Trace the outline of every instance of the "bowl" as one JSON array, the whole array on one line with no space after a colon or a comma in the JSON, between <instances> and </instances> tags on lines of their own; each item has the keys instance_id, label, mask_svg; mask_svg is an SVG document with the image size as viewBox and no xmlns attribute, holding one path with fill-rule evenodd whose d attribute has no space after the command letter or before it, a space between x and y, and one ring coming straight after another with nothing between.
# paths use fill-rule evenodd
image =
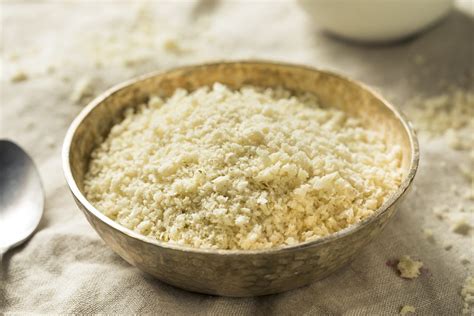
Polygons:
<instances>
[{"instance_id":1,"label":"bowl","mask_svg":"<svg viewBox=\"0 0 474 316\"><path fill-rule=\"evenodd\" d=\"M400 112L366 86L336 74L303 66L259 61L225 62L184 67L162 72L148 74L115 86L92 101L77 117L71 125L65 138L62 154L65 177L75 200L89 222L108 246L129 263L167 283L186 290L217 295L238 297L263 295L281 292L303 286L327 276L351 261L383 228L394 214L397 206L411 184L417 169L419 153L416 137L411 126ZM219 82L236 89L244 85L256 85L266 87L282 86L293 91L308 91L317 95L323 104L337 107L359 117L369 127L384 132L389 144L398 144L402 149L402 160L403 178L400 186L373 216L334 234L315 240L294 245L261 250L221 250L192 248L163 242L146 237L126 228L115 222L96 209L85 197L83 180L86 172L91 151L104 139L113 125L121 120L124 109L135 106L146 101L149 95L156 94L166 97L171 95L177 87L192 90Z\"/></svg>"},{"instance_id":2,"label":"bowl","mask_svg":"<svg viewBox=\"0 0 474 316\"><path fill-rule=\"evenodd\" d=\"M301 7L305 10L315 23L332 33L348 39L365 42L388 42L398 40L420 32L446 16L453 6L453 0L375 0L299 0Z\"/></svg>"}]
</instances>

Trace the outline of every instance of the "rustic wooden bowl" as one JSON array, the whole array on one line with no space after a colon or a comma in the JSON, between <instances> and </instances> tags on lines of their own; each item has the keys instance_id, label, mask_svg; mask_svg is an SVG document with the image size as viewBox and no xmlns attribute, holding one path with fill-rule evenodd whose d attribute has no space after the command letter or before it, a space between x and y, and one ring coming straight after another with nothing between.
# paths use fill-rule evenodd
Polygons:
<instances>
[{"instance_id":1,"label":"rustic wooden bowl","mask_svg":"<svg viewBox=\"0 0 474 316\"><path fill-rule=\"evenodd\" d=\"M226 62L184 67L163 72L147 74L118 85L107 91L91 102L72 123L66 135L62 153L65 176L77 204L102 239L118 254L129 263L165 282L187 290L211 294L237 297L262 295L281 292L303 286L325 277L351 261L383 228L394 214L397 206L411 184L417 169L419 157L419 149L414 131L403 115L390 104L364 85L335 74L303 66L257 61ZM110 219L95 208L86 198L83 191L83 179L88 167L90 153L107 135L112 125L120 121L125 108L143 103L151 93L169 97L177 87L193 90L218 81L235 89L248 84L269 87L282 86L293 91L308 91L317 95L323 104L337 107L360 118L370 128L382 131L389 143L400 145L403 153L402 165L403 177L400 187L371 217L336 233L320 239L291 246L285 246L262 250L213 250L192 248L170 244L146 237L124 227Z\"/></svg>"}]
</instances>

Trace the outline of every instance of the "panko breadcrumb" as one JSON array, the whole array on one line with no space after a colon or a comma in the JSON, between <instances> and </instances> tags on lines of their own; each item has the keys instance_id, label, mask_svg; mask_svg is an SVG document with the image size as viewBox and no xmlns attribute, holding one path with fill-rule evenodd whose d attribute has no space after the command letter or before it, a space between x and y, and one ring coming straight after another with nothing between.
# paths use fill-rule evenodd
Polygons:
<instances>
[{"instance_id":1,"label":"panko breadcrumb","mask_svg":"<svg viewBox=\"0 0 474 316\"><path fill-rule=\"evenodd\" d=\"M468 276L465 281L461 290L461 295L463 299L463 305L462 314L465 315L471 315L474 311L474 277L472 276Z\"/></svg>"},{"instance_id":2,"label":"panko breadcrumb","mask_svg":"<svg viewBox=\"0 0 474 316\"><path fill-rule=\"evenodd\" d=\"M408 110L408 114L413 120L417 129L421 132L431 137L442 135L446 138L448 145L455 150L471 151L474 138L474 120L472 120L474 113L474 93L471 91L466 91L458 89L453 91L436 96L424 99L419 97L412 100Z\"/></svg>"},{"instance_id":3,"label":"panko breadcrumb","mask_svg":"<svg viewBox=\"0 0 474 316\"><path fill-rule=\"evenodd\" d=\"M21 71L18 71L12 75L11 78L11 82L16 83L28 80L29 78L29 77L25 72Z\"/></svg>"},{"instance_id":4,"label":"panko breadcrumb","mask_svg":"<svg viewBox=\"0 0 474 316\"><path fill-rule=\"evenodd\" d=\"M401 316L407 315L413 313L417 312L416 311L416 308L414 306L408 305L406 305L402 307L399 313L399 315L403 315Z\"/></svg>"},{"instance_id":5,"label":"panko breadcrumb","mask_svg":"<svg viewBox=\"0 0 474 316\"><path fill-rule=\"evenodd\" d=\"M234 91L217 82L212 88L204 87L190 93L179 88L167 101L153 95L146 104L126 110L124 120L113 127L105 141L92 152L89 169L84 181L87 198L102 212L115 221L137 232L161 241L201 248L240 249L259 249L299 243L329 235L371 216L398 187L402 176L400 165L401 151L398 146L388 145L380 133L366 128L356 119L335 108L322 107L315 96L310 94L292 95L288 90L247 87Z\"/></svg>"},{"instance_id":6,"label":"panko breadcrumb","mask_svg":"<svg viewBox=\"0 0 474 316\"><path fill-rule=\"evenodd\" d=\"M420 269L423 267L423 263L420 261L412 260L409 256L405 255L400 258L398 263L397 265L397 269L399 270L401 278L412 279L417 278L420 274L421 273Z\"/></svg>"},{"instance_id":7,"label":"panko breadcrumb","mask_svg":"<svg viewBox=\"0 0 474 316\"><path fill-rule=\"evenodd\" d=\"M452 230L454 233L466 236L468 235L472 228L472 227L469 222L464 219L461 219L454 223Z\"/></svg>"}]
</instances>

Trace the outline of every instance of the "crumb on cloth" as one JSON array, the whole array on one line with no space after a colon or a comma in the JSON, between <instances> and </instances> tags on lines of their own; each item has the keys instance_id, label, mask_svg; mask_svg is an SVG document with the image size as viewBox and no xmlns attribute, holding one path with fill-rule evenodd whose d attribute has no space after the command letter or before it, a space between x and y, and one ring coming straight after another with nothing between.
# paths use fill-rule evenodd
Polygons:
<instances>
[{"instance_id":1,"label":"crumb on cloth","mask_svg":"<svg viewBox=\"0 0 474 316\"><path fill-rule=\"evenodd\" d=\"M163 41L163 49L167 52L173 54L178 55L186 53L189 49L184 48L181 41L176 38L172 37L169 37Z\"/></svg>"},{"instance_id":2,"label":"crumb on cloth","mask_svg":"<svg viewBox=\"0 0 474 316\"><path fill-rule=\"evenodd\" d=\"M460 257L460 261L462 265L466 265L470 263L469 257L468 259L465 255L464 255Z\"/></svg>"},{"instance_id":3,"label":"crumb on cloth","mask_svg":"<svg viewBox=\"0 0 474 316\"><path fill-rule=\"evenodd\" d=\"M430 137L444 137L450 147L455 150L465 151L471 149L474 139L472 131L474 127L472 117L474 114L474 92L458 89L457 90L431 97L425 98L418 97L412 100L408 112L409 117L413 120L416 129Z\"/></svg>"},{"instance_id":4,"label":"crumb on cloth","mask_svg":"<svg viewBox=\"0 0 474 316\"><path fill-rule=\"evenodd\" d=\"M463 315L467 315L471 314L472 315L474 304L474 277L472 276L468 276L465 281L462 287L461 291L461 295L463 299L463 306L462 313Z\"/></svg>"},{"instance_id":5,"label":"crumb on cloth","mask_svg":"<svg viewBox=\"0 0 474 316\"><path fill-rule=\"evenodd\" d=\"M452 228L452 231L457 234L464 235L462 236L467 236L470 232L472 228L472 227L469 222L468 222L464 219L460 219L459 221L455 222Z\"/></svg>"},{"instance_id":6,"label":"crumb on cloth","mask_svg":"<svg viewBox=\"0 0 474 316\"><path fill-rule=\"evenodd\" d=\"M20 70L13 74L10 79L12 83L16 83L28 80L29 78L29 76L25 72Z\"/></svg>"},{"instance_id":7,"label":"crumb on cloth","mask_svg":"<svg viewBox=\"0 0 474 316\"><path fill-rule=\"evenodd\" d=\"M419 261L413 260L407 255L403 255L399 260L398 265L397 263L397 268L400 273L400 276L403 278L409 279L413 279L418 278L421 272L420 270L423 266L423 262Z\"/></svg>"},{"instance_id":8,"label":"crumb on cloth","mask_svg":"<svg viewBox=\"0 0 474 316\"><path fill-rule=\"evenodd\" d=\"M446 213L447 213L449 209L448 206L444 205L438 205L434 207L433 206L432 211L436 217L437 218L440 220L444 220L446 217Z\"/></svg>"},{"instance_id":9,"label":"crumb on cloth","mask_svg":"<svg viewBox=\"0 0 474 316\"><path fill-rule=\"evenodd\" d=\"M403 306L400 310L399 315L406 315L411 313L415 313L416 309L414 306L408 305Z\"/></svg>"}]
</instances>

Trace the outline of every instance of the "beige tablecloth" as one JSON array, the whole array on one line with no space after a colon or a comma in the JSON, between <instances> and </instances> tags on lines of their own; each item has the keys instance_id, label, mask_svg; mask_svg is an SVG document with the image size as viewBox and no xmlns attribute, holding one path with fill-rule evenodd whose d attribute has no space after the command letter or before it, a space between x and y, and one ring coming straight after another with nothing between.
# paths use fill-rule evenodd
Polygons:
<instances>
[{"instance_id":1,"label":"beige tablecloth","mask_svg":"<svg viewBox=\"0 0 474 316\"><path fill-rule=\"evenodd\" d=\"M71 101L70 96L78 80L90 80L93 94L134 75L184 64L220 59L259 58L300 63L333 70L365 82L373 86L402 108L406 107L406 101L415 95L430 95L441 93L446 83L473 88L467 76L473 69L473 49L474 21L468 10L474 5L471 0L463 1L463 9L457 8L444 21L420 36L393 45L363 46L343 42L325 34L313 24L293 1L173 1L136 4L123 1L5 1L1 3L2 55L0 138L9 138L17 142L31 154L39 167L46 193L45 213L37 233L24 245L7 253L3 261L4 277L0 286L0 312L69 313L150 313L176 315L193 313L223 315L277 314L326 315L396 315L403 305L415 305L418 315L458 315L462 310L461 285L473 266L460 264L460 257L465 254L473 263L472 236L459 236L450 231L449 222L437 220L431 210L442 202L454 207L458 200L450 187L465 188L469 185L457 170L457 165L469 157L447 147L444 140L421 138L422 160L414 188L393 220L379 237L359 254L356 260L330 277L306 287L278 295L244 299L216 297L186 292L153 279L128 264L112 252L92 229L74 203L62 175L60 150L65 130L87 100ZM406 254L423 261L428 271L413 281L402 280L386 262ZM23 70L29 80L11 83L11 78ZM433 230L435 242L429 242L423 233L425 227ZM448 242L454 246L449 252L443 248Z\"/></svg>"}]
</instances>

